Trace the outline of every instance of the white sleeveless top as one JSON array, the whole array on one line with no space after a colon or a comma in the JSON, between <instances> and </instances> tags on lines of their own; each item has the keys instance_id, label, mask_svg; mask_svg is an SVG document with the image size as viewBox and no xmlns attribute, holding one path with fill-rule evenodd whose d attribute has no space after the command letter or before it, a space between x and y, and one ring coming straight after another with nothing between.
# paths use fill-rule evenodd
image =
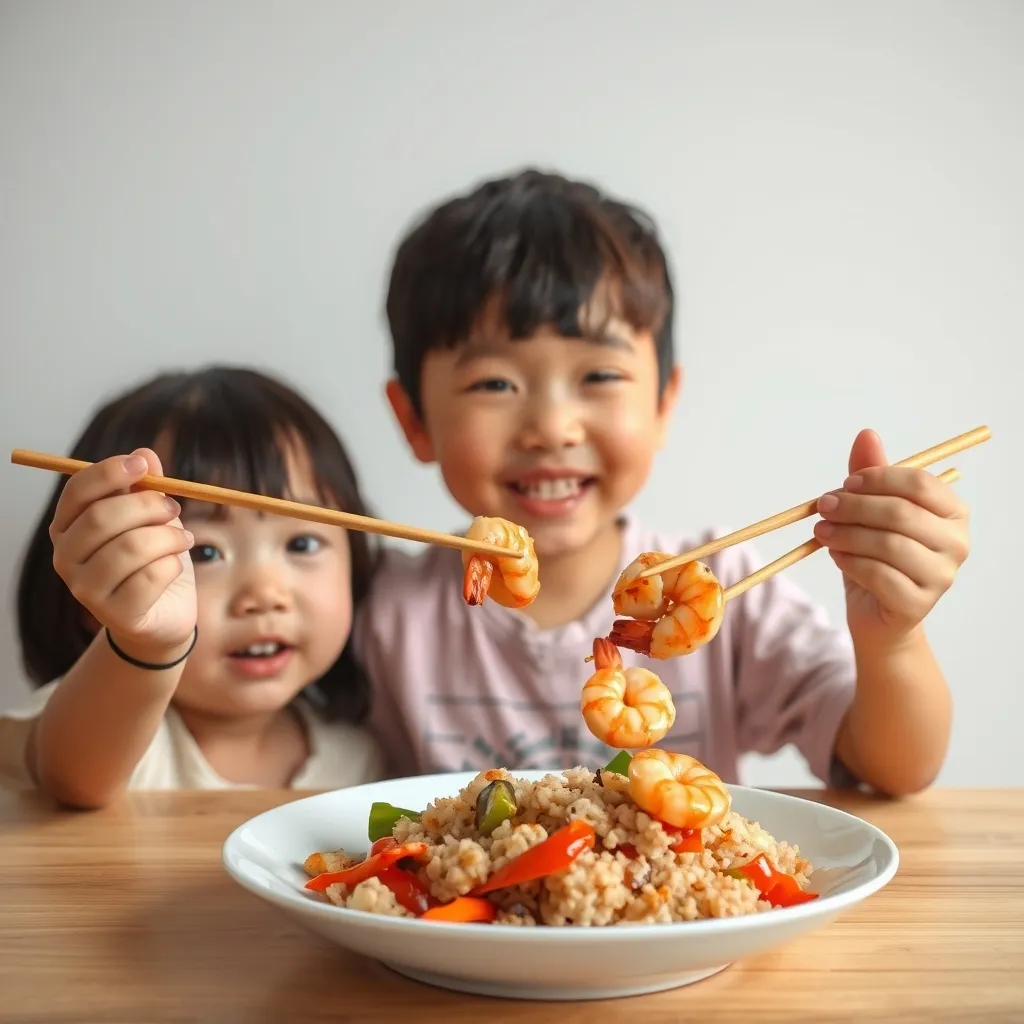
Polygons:
<instances>
[{"instance_id":1,"label":"white sleeveless top","mask_svg":"<svg viewBox=\"0 0 1024 1024\"><path fill-rule=\"evenodd\" d=\"M301 697L295 704L307 731L311 754L289 784L291 789L336 789L379 780L384 776L380 749L367 731L348 723L324 721ZM226 780L210 766L173 705L167 711L150 745L131 774L127 787L132 790L227 789L256 789L261 787ZM26 750L32 723L40 714L61 680L56 680L39 689L18 709L0 712L0 788L15 790L35 789L35 784L27 767Z\"/></svg>"}]
</instances>

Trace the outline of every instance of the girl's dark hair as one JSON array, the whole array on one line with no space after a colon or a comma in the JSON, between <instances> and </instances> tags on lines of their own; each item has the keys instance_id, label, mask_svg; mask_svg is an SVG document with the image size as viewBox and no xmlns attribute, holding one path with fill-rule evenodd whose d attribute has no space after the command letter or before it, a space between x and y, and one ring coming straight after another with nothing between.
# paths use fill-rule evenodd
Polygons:
<instances>
[{"instance_id":1,"label":"girl's dark hair","mask_svg":"<svg viewBox=\"0 0 1024 1024\"><path fill-rule=\"evenodd\" d=\"M427 352L463 343L491 301L497 298L511 339L528 338L539 326L554 325L564 337L582 337L580 312L603 282L612 284L617 313L635 329L651 330L656 343L660 390L667 384L674 364L673 314L675 298L670 268L653 219L637 207L611 197L587 182L531 168L486 182L435 206L410 229L398 245L392 264L386 306L396 377L420 414L420 373Z\"/></svg>"},{"instance_id":2,"label":"girl's dark hair","mask_svg":"<svg viewBox=\"0 0 1024 1024\"><path fill-rule=\"evenodd\" d=\"M298 442L309 455L320 501L348 512L367 515L353 465L332 427L304 398L283 383L250 369L215 366L192 372L163 373L100 407L72 448L71 457L93 462L168 440L171 456L162 469L169 476L284 498L288 481L286 455L289 443ZM23 666L34 686L41 686L65 674L93 641L82 609L55 570L49 527L67 477L59 478L25 551L17 589L17 613ZM361 721L369 711L369 680L356 660L349 642L328 672L306 690L327 717ZM353 607L357 607L368 591L377 563L377 549L365 532L350 532Z\"/></svg>"}]
</instances>

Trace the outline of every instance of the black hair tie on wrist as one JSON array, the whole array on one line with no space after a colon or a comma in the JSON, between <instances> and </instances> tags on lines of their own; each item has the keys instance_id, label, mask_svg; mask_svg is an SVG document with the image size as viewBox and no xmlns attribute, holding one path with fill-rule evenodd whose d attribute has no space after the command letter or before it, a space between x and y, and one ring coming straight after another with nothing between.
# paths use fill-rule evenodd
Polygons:
<instances>
[{"instance_id":1,"label":"black hair tie on wrist","mask_svg":"<svg viewBox=\"0 0 1024 1024\"><path fill-rule=\"evenodd\" d=\"M113 651L124 661L138 668L151 671L160 671L167 670L178 665L190 655L196 644L198 637L198 629L197 625L194 629L193 639L187 650L178 658L171 662L162 664L149 663L133 658L117 646L108 628L104 627L107 640Z\"/></svg>"}]
</instances>

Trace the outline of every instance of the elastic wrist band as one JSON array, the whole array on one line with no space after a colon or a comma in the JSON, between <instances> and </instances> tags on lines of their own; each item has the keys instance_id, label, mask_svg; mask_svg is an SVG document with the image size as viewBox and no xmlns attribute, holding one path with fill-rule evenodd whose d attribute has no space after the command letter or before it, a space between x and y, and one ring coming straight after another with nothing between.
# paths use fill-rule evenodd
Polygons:
<instances>
[{"instance_id":1,"label":"elastic wrist band","mask_svg":"<svg viewBox=\"0 0 1024 1024\"><path fill-rule=\"evenodd\" d=\"M117 646L111 635L109 629L105 627L106 638L113 651L124 661L138 668L151 671L160 671L167 670L178 665L190 655L196 644L198 637L198 627L195 626L192 641L187 650L178 658L171 662L162 664L144 662L129 655Z\"/></svg>"}]
</instances>

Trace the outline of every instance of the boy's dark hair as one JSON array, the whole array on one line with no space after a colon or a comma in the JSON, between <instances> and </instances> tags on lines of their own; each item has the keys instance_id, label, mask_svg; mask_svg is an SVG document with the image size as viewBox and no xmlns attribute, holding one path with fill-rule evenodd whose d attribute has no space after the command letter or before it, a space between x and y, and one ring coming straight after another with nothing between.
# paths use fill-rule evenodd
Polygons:
<instances>
[{"instance_id":1,"label":"boy's dark hair","mask_svg":"<svg viewBox=\"0 0 1024 1024\"><path fill-rule=\"evenodd\" d=\"M420 375L424 357L432 349L453 347L466 339L491 300L498 299L511 338L527 338L540 326L552 325L565 337L583 336L579 314L600 284L611 284L612 310L637 330L650 330L656 339L660 389L667 383L674 361L673 318L674 295L670 270L653 221L639 209L605 195L593 185L529 168L511 176L487 181L466 194L444 201L411 229L397 249L392 268L386 308L393 345L394 372L420 415Z\"/></svg>"},{"instance_id":2,"label":"boy's dark hair","mask_svg":"<svg viewBox=\"0 0 1024 1024\"><path fill-rule=\"evenodd\" d=\"M166 438L172 451L163 472L170 476L283 498L288 481L285 455L288 443L298 441L308 453L321 501L349 512L367 515L352 462L331 426L298 393L280 382L250 369L215 366L192 372L163 373L113 399L98 410L72 448L71 457L92 462L151 446ZM61 476L34 530L23 559L17 590L17 613L23 665L33 685L41 686L67 673L93 640L82 609L55 570L49 527L67 477ZM367 679L348 643L331 669L309 689L327 717L361 721L368 713L370 693ZM353 606L357 606L368 591L377 563L377 549L362 531L349 533Z\"/></svg>"}]
</instances>

